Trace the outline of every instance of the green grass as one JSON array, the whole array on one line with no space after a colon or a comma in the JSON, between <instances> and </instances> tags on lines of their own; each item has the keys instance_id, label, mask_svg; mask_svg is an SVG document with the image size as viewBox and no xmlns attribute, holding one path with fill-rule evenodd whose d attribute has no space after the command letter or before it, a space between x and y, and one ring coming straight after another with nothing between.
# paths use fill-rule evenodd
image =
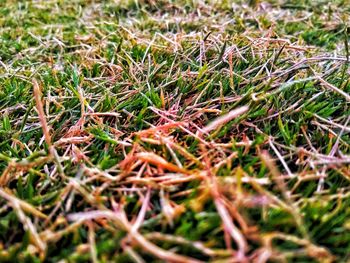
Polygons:
<instances>
[{"instance_id":1,"label":"green grass","mask_svg":"<svg viewBox=\"0 0 350 263\"><path fill-rule=\"evenodd\" d=\"M190 260L217 262L345 262L350 260L350 135L350 90L348 60L349 6L348 1L198 1L80 1L0 1L0 262L157 262Z\"/></svg>"}]
</instances>

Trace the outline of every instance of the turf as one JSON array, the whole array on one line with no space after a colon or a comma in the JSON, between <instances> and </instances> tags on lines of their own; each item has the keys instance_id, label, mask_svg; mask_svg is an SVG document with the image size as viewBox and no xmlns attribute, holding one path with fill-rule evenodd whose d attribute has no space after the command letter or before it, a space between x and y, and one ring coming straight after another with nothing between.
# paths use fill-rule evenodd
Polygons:
<instances>
[{"instance_id":1,"label":"turf","mask_svg":"<svg viewBox=\"0 0 350 263\"><path fill-rule=\"evenodd\" d=\"M348 1L253 1L152 1L85 1L81 0L19 1L1 0L0 5L0 262L300 262L345 262L350 260L350 101L348 29L350 6Z\"/></svg>"}]
</instances>

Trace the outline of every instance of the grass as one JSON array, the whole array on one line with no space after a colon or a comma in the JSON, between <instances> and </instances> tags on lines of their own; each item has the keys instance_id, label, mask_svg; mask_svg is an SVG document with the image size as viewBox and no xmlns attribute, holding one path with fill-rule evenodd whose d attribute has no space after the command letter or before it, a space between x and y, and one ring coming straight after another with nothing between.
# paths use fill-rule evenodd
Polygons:
<instances>
[{"instance_id":1,"label":"grass","mask_svg":"<svg viewBox=\"0 0 350 263\"><path fill-rule=\"evenodd\" d=\"M231 262L345 262L349 260L350 242L350 146L350 100L348 30L350 6L348 1L188 1L81 1L10 1L0 1L0 262L9 262Z\"/></svg>"}]
</instances>

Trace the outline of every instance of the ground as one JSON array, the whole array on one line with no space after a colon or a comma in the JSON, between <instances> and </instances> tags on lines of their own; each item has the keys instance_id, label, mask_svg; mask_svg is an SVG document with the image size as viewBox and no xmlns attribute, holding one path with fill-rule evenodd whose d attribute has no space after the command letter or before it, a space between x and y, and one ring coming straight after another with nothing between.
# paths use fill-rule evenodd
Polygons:
<instances>
[{"instance_id":1,"label":"ground","mask_svg":"<svg viewBox=\"0 0 350 263\"><path fill-rule=\"evenodd\" d=\"M350 98L348 34L350 3L346 1L314 1L308 0L278 1L221 1L179 0L90 1L80 0L20 1L0 0L0 262L297 262L345 262L350 260Z\"/></svg>"}]
</instances>

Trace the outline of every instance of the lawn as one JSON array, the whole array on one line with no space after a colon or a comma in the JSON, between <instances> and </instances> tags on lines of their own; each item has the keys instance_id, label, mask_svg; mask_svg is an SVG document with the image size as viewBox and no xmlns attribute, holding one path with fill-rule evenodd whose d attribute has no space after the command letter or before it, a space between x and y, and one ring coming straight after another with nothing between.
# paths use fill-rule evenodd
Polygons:
<instances>
[{"instance_id":1,"label":"lawn","mask_svg":"<svg viewBox=\"0 0 350 263\"><path fill-rule=\"evenodd\" d=\"M192 0L70 0L26 1L0 0L0 262L314 262L350 262L350 85L349 50L350 2L346 0L321 1L303 0L236 1Z\"/></svg>"}]
</instances>

